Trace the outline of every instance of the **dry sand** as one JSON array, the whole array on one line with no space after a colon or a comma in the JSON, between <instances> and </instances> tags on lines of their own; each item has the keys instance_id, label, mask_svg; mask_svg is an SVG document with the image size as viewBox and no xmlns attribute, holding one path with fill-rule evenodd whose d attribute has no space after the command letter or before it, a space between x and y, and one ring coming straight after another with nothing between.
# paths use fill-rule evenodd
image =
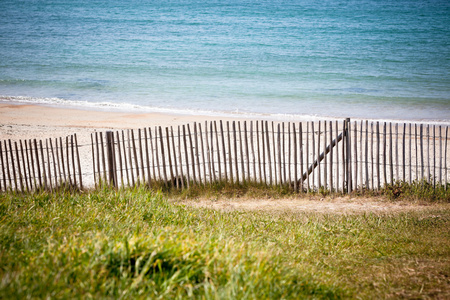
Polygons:
<instances>
[{"instance_id":1,"label":"dry sand","mask_svg":"<svg viewBox=\"0 0 450 300\"><path fill-rule=\"evenodd\" d=\"M450 203L437 203L433 204L427 203L395 202L386 201L386 199L373 197L369 198L363 197L351 197L347 196L341 197L331 197L321 198L305 196L304 198L270 199L214 199L203 199L178 201L177 203L196 207L200 207L229 212L232 211L261 211L273 214L294 213L309 213L313 212L329 214L342 214L344 215L351 214L372 213L380 215L388 213L398 213L414 211L417 212L431 212L437 209L450 209Z\"/></svg>"},{"instance_id":2,"label":"dry sand","mask_svg":"<svg viewBox=\"0 0 450 300\"><path fill-rule=\"evenodd\" d=\"M214 120L214 117L197 115L183 115L152 113L137 113L115 112L84 110L77 109L59 108L37 105L28 105L0 104L0 140L9 139L19 140L20 139L60 137L76 133L81 140L89 140L91 132L122 129L134 129L155 126L175 126L195 122L203 122L207 120ZM221 118L223 120L237 120L239 119Z\"/></svg>"}]
</instances>

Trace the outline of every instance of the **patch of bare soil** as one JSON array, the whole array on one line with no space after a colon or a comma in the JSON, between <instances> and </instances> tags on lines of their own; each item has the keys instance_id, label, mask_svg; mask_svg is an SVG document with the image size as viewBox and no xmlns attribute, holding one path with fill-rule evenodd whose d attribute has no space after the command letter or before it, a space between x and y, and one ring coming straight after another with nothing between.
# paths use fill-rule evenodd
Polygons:
<instances>
[{"instance_id":1,"label":"patch of bare soil","mask_svg":"<svg viewBox=\"0 0 450 300\"><path fill-rule=\"evenodd\" d=\"M412 211L424 211L432 209L450 209L450 204L446 203L434 204L429 204L405 202L391 202L375 199L377 198L363 198L337 197L335 198L309 199L310 198L290 199L210 199L184 200L182 203L190 206L207 208L224 211L262 211L278 213L283 212L291 212L295 213L304 212L332 213L341 214L377 213L381 214L390 213L398 213Z\"/></svg>"}]
</instances>

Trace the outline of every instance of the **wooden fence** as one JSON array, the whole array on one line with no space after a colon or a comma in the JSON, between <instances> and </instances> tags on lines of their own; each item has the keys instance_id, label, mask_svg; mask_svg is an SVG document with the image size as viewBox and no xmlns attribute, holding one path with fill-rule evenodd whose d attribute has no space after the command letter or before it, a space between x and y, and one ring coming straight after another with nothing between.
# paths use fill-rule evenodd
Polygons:
<instances>
[{"instance_id":1,"label":"wooden fence","mask_svg":"<svg viewBox=\"0 0 450 300\"><path fill-rule=\"evenodd\" d=\"M76 134L62 138L39 140L34 139L14 141L8 140L0 141L0 160L1 166L0 191L21 191L52 190L59 187L76 188L83 188L83 184L78 143Z\"/></svg>"},{"instance_id":2,"label":"wooden fence","mask_svg":"<svg viewBox=\"0 0 450 300\"><path fill-rule=\"evenodd\" d=\"M264 121L227 122L219 121L189 124L175 127L159 127L91 134L91 145L78 145L76 135L58 139L34 140L14 142L10 140L0 141L1 165L0 190L27 191L45 189L50 190L60 186L83 188L83 182L87 185L110 184L115 187L133 186L145 184L150 186L158 181L170 187L187 188L195 184L207 184L218 181L235 183L256 182L272 185L287 185L294 191L307 192L323 189L331 191L348 192L358 189L379 189L386 184L391 184L398 180L409 182L425 180L435 186L440 184L447 187L448 177L447 159L448 145L448 126L360 121L352 122L348 119L340 121L323 121L296 123L279 123ZM87 160L79 160L81 150Z\"/></svg>"},{"instance_id":3,"label":"wooden fence","mask_svg":"<svg viewBox=\"0 0 450 300\"><path fill-rule=\"evenodd\" d=\"M151 186L154 181L162 181L169 186L184 188L194 184L206 184L217 181L224 181L237 183L258 182L270 185L288 185L295 191L310 191L322 189L347 192L358 189L380 189L383 185L400 180L411 183L423 179L435 185L440 184L447 186L448 176L447 168L448 126L370 122L366 121L352 122L348 119L341 121L325 121L298 123L277 123L265 121L235 122L209 122L165 128L159 127L125 131L107 132L105 136L96 134L91 136L92 146L93 171L96 182L100 179L116 187L143 184Z\"/></svg>"}]
</instances>

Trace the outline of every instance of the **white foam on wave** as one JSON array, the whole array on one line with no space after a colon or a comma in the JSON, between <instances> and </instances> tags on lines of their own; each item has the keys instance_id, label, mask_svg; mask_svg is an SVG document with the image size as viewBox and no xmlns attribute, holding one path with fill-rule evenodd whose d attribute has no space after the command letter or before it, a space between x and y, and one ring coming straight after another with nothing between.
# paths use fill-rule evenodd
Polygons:
<instances>
[{"instance_id":1,"label":"white foam on wave","mask_svg":"<svg viewBox=\"0 0 450 300\"><path fill-rule=\"evenodd\" d=\"M41 105L53 107L60 107L102 111L140 113L155 113L181 115L192 115L218 117L242 118L258 120L287 121L295 122L296 121L317 121L326 119L332 121L341 121L345 118L328 115L310 114L256 113L254 112L230 111L198 110L196 109L179 109L139 105L130 103L96 102L91 102L79 100L70 100L59 98L42 98L23 96L4 96L0 95L0 103ZM359 122L362 121L377 122L408 123L412 122L421 124L440 125L450 126L450 120L392 119L381 119L361 118L355 117L350 120Z\"/></svg>"}]
</instances>

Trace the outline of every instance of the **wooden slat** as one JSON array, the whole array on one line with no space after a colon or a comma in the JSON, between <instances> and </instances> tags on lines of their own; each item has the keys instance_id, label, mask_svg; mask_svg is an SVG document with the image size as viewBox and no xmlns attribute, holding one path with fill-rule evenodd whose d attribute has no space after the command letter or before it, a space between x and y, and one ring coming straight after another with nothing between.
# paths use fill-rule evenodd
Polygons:
<instances>
[{"instance_id":1,"label":"wooden slat","mask_svg":"<svg viewBox=\"0 0 450 300\"><path fill-rule=\"evenodd\" d=\"M118 152L119 164L120 171L121 187L124 188L124 180L123 167L122 154L121 149L121 145L120 136L118 131L116 131L117 148Z\"/></svg>"},{"instance_id":2,"label":"wooden slat","mask_svg":"<svg viewBox=\"0 0 450 300\"><path fill-rule=\"evenodd\" d=\"M220 128L222 143L223 164L224 169L225 181L228 182L227 167L226 152L227 154L225 143L225 138L224 133L222 120L220 120Z\"/></svg>"},{"instance_id":3,"label":"wooden slat","mask_svg":"<svg viewBox=\"0 0 450 300\"><path fill-rule=\"evenodd\" d=\"M442 184L442 135L441 126L439 126L439 184Z\"/></svg>"},{"instance_id":4,"label":"wooden slat","mask_svg":"<svg viewBox=\"0 0 450 300\"><path fill-rule=\"evenodd\" d=\"M253 171L253 177L255 182L257 181L256 164L256 158L254 146L253 129L253 121L250 121L250 135L251 151L252 155ZM256 136L258 136L258 132L256 132Z\"/></svg>"},{"instance_id":5,"label":"wooden slat","mask_svg":"<svg viewBox=\"0 0 450 300\"><path fill-rule=\"evenodd\" d=\"M103 172L104 176L103 177L104 183L107 183L106 165L105 154L103 140L103 134L104 133L100 132L100 142L101 154L102 160ZM68 155L67 154L67 159L69 159ZM70 175L69 177L69 182L70 180ZM134 181L133 184L134 186ZM66 144L67 146L67 143Z\"/></svg>"},{"instance_id":6,"label":"wooden slat","mask_svg":"<svg viewBox=\"0 0 450 300\"><path fill-rule=\"evenodd\" d=\"M259 140L259 123L260 122L256 121L256 136L257 142L256 140L258 154L258 158L259 174L259 182L261 183L263 182L262 177L261 159L261 150Z\"/></svg>"},{"instance_id":7,"label":"wooden slat","mask_svg":"<svg viewBox=\"0 0 450 300\"><path fill-rule=\"evenodd\" d=\"M282 149L283 167L283 182L285 185L286 181L286 151L285 131L285 126L284 122L281 123L282 129Z\"/></svg>"},{"instance_id":8,"label":"wooden slat","mask_svg":"<svg viewBox=\"0 0 450 300\"><path fill-rule=\"evenodd\" d=\"M292 181L291 172L291 146L292 148L291 141L291 125L289 121L288 123L288 175L289 187L291 190L294 186L294 191L296 191L296 185L295 183L293 187Z\"/></svg>"},{"instance_id":9,"label":"wooden slat","mask_svg":"<svg viewBox=\"0 0 450 300\"><path fill-rule=\"evenodd\" d=\"M130 166L130 173L133 187L136 185L134 175L134 171L132 155L132 139L130 136L130 130L127 130L127 138L128 154L128 158ZM156 137L156 129L155 131L155 139ZM103 149L103 146L102 147ZM137 179L138 181L138 178Z\"/></svg>"},{"instance_id":10,"label":"wooden slat","mask_svg":"<svg viewBox=\"0 0 450 300\"><path fill-rule=\"evenodd\" d=\"M298 163L297 157L298 159L297 148L297 140L295 122L293 122L292 125L292 131L293 151L293 155L294 163L293 161L294 172L293 177L294 175L294 191L298 193L299 188L298 175L298 168L297 161ZM302 181L300 186L303 186L303 179ZM301 150L300 152L300 158L302 155ZM302 142L300 139L300 144L301 146ZM302 146L299 147L302 148ZM301 127L301 122L300 125ZM302 160L301 158L300 161Z\"/></svg>"},{"instance_id":11,"label":"wooden slat","mask_svg":"<svg viewBox=\"0 0 450 300\"><path fill-rule=\"evenodd\" d=\"M35 153L36 163L36 167L38 176L39 184L40 189L46 188L45 187L42 183L41 170L39 160L39 150L38 145L36 139L34 139ZM69 181L70 179L70 173L69 175L68 173ZM66 143L68 140L68 138L66 138ZM69 173L69 171L67 172Z\"/></svg>"},{"instance_id":12,"label":"wooden slat","mask_svg":"<svg viewBox=\"0 0 450 300\"><path fill-rule=\"evenodd\" d=\"M194 157L197 163L198 177L198 181L201 185L202 180L200 164L200 160L199 157L200 157L199 153L198 136L197 127L197 123L194 123L194 134L195 150L195 157ZM194 171L195 169L195 164L194 166Z\"/></svg>"},{"instance_id":13,"label":"wooden slat","mask_svg":"<svg viewBox=\"0 0 450 300\"><path fill-rule=\"evenodd\" d=\"M357 190L358 188L358 151L357 147L358 143L357 128L357 121L355 121L354 124L354 132L353 143L354 151L353 149L354 155L353 153L354 161L353 160L354 168L354 180L352 180L352 184L354 184L354 190Z\"/></svg>"},{"instance_id":14,"label":"wooden slat","mask_svg":"<svg viewBox=\"0 0 450 300\"><path fill-rule=\"evenodd\" d=\"M347 182L347 193L350 193L352 190L352 175L351 154L351 124L350 119L347 118L345 123L346 129L346 153L345 157L347 176L346 174Z\"/></svg>"},{"instance_id":15,"label":"wooden slat","mask_svg":"<svg viewBox=\"0 0 450 300\"><path fill-rule=\"evenodd\" d=\"M138 157L137 153L137 149L135 140L134 131L135 130L131 129L131 134L132 148L134 160L134 167L136 174L136 184L139 185L140 185L142 180L141 180L140 176L139 167ZM130 165L132 165L131 162ZM161 137L162 139L162 134ZM160 132L161 134L161 131ZM130 157L131 159L131 156ZM167 183L167 180L166 181Z\"/></svg>"},{"instance_id":16,"label":"wooden slat","mask_svg":"<svg viewBox=\"0 0 450 300\"><path fill-rule=\"evenodd\" d=\"M48 178L49 188L51 192L52 190L52 182L51 165L49 151L48 143L48 139L45 140L46 145L47 161Z\"/></svg>"},{"instance_id":17,"label":"wooden slat","mask_svg":"<svg viewBox=\"0 0 450 300\"><path fill-rule=\"evenodd\" d=\"M427 177L427 181L430 182L431 172L430 155L430 126L428 123L427 128L426 136L427 140Z\"/></svg>"},{"instance_id":18,"label":"wooden slat","mask_svg":"<svg viewBox=\"0 0 450 300\"><path fill-rule=\"evenodd\" d=\"M315 153L316 155L315 148L315 133L314 126L315 122L313 120L311 123L312 147L312 162L316 161L315 160ZM315 177L317 173L316 169L313 169L312 178L312 190L315 190ZM307 163L307 167L309 167L309 163Z\"/></svg>"},{"instance_id":19,"label":"wooden slat","mask_svg":"<svg viewBox=\"0 0 450 300\"><path fill-rule=\"evenodd\" d=\"M339 192L340 172L339 174L339 146L337 143L336 148L336 186L336 191ZM336 140L339 135L339 123L336 119L335 127L335 131L336 137ZM343 145L343 142L342 143Z\"/></svg>"},{"instance_id":20,"label":"wooden slat","mask_svg":"<svg viewBox=\"0 0 450 300\"><path fill-rule=\"evenodd\" d=\"M22 161L23 169L23 179L25 183L26 191L29 192L30 190L30 189L27 178L31 177L30 176L30 173L27 174L27 165L26 163L22 140L19 141L20 145L20 149ZM55 182L56 180L56 165L54 157L53 146L52 149L53 164L55 172ZM50 141L51 143L51 138ZM0 189L1 191L1 186Z\"/></svg>"},{"instance_id":21,"label":"wooden slat","mask_svg":"<svg viewBox=\"0 0 450 300\"><path fill-rule=\"evenodd\" d=\"M152 177L155 182L156 180L157 175L156 171L155 158L154 146L153 142L152 131L151 127L147 127L148 131L150 144L150 152L152 156L152 169L153 175ZM156 140L156 136L155 139L155 143L157 143ZM160 180L160 178L157 179ZM158 168L159 170L159 165Z\"/></svg>"},{"instance_id":22,"label":"wooden slat","mask_svg":"<svg viewBox=\"0 0 450 300\"><path fill-rule=\"evenodd\" d=\"M11 171L12 169L14 183L15 191L18 191L17 178L16 174L16 170L14 162L14 158L12 146L11 139L8 139L9 149L11 164Z\"/></svg>"},{"instance_id":23,"label":"wooden slat","mask_svg":"<svg viewBox=\"0 0 450 300\"><path fill-rule=\"evenodd\" d=\"M403 181L405 184L406 180L406 124L405 122L403 127L402 144L402 159Z\"/></svg>"},{"instance_id":24,"label":"wooden slat","mask_svg":"<svg viewBox=\"0 0 450 300\"><path fill-rule=\"evenodd\" d=\"M30 152L28 149L28 145L30 145L31 147L31 142L30 140L30 144L27 144L27 142L28 141L24 140L25 149L25 153L27 162L28 172L29 175L28 178L30 189L30 191L34 189L35 188L35 184L34 180L35 178L32 172L32 168L35 166L32 167L31 164L31 160L30 156L32 156L31 149L30 147ZM56 155L57 160L58 164L59 174L60 180L61 182L61 171L59 165L58 148L57 143L57 139L55 139ZM1 151L1 147L0 148L0 153ZM1 146L1 142L0 145Z\"/></svg>"},{"instance_id":25,"label":"wooden slat","mask_svg":"<svg viewBox=\"0 0 450 300\"><path fill-rule=\"evenodd\" d=\"M20 158L18 149L17 142L14 142L16 157L17 167L19 183L20 183L20 188L21 192L25 192L23 181L23 178L21 170L20 162ZM49 168L51 167L49 163Z\"/></svg>"},{"instance_id":26,"label":"wooden slat","mask_svg":"<svg viewBox=\"0 0 450 300\"><path fill-rule=\"evenodd\" d=\"M174 175L172 162L170 142L169 128L167 127L165 127L166 135L167 153L168 161L169 165L168 165L170 173L170 183L172 186L176 186L176 180L174 179ZM174 144L173 147L175 146Z\"/></svg>"},{"instance_id":27,"label":"wooden slat","mask_svg":"<svg viewBox=\"0 0 450 300\"><path fill-rule=\"evenodd\" d=\"M268 121L265 122L266 132L265 130L266 136L266 140L267 152L268 162L269 180L269 185L272 185L272 171L271 160L270 147L269 130Z\"/></svg>"},{"instance_id":28,"label":"wooden slat","mask_svg":"<svg viewBox=\"0 0 450 300\"><path fill-rule=\"evenodd\" d=\"M297 187L302 194L304 190L303 170L304 172L303 155L304 157L303 150L303 125L300 121L299 126L299 139L298 141L300 149L299 152L300 175L302 176L300 183ZM295 182L298 183L297 165L296 167L295 165ZM297 146L295 145L295 151L297 151ZM294 137L296 137L295 131L294 133ZM293 143L296 144L296 141ZM297 155L294 156L297 157Z\"/></svg>"},{"instance_id":29,"label":"wooden slat","mask_svg":"<svg viewBox=\"0 0 450 300\"><path fill-rule=\"evenodd\" d=\"M333 157L334 151L334 147L331 147L330 151L329 160L329 190L332 194L334 190L333 173L333 162L334 158ZM332 121L329 121L329 139L330 145L332 145L333 137L333 128ZM337 145L336 143L336 147L337 149Z\"/></svg>"},{"instance_id":30,"label":"wooden slat","mask_svg":"<svg viewBox=\"0 0 450 300\"><path fill-rule=\"evenodd\" d=\"M447 160L447 148L448 134L449 128L450 127L446 126L445 141L444 150L445 148L444 155L444 160L445 178L445 183L444 181L445 186L445 190L447 190L448 177Z\"/></svg>"},{"instance_id":31,"label":"wooden slat","mask_svg":"<svg viewBox=\"0 0 450 300\"><path fill-rule=\"evenodd\" d=\"M399 180L399 167L400 167L398 151L398 142L399 138L398 129L398 123L396 123L395 126L395 147L394 145L395 153L395 165L394 163L395 171L395 180L390 180L392 181Z\"/></svg>"},{"instance_id":32,"label":"wooden slat","mask_svg":"<svg viewBox=\"0 0 450 300\"><path fill-rule=\"evenodd\" d=\"M308 170L309 164L309 142L309 132L310 122L307 122L306 137L306 153L305 151L306 159L306 167ZM306 188L308 194L310 191L310 174L311 173L307 172L307 186ZM300 139L300 143L302 143L302 139ZM303 171L301 175L303 176ZM314 150L311 152L314 153ZM300 131L301 133L301 130Z\"/></svg>"},{"instance_id":33,"label":"wooden slat","mask_svg":"<svg viewBox=\"0 0 450 300\"><path fill-rule=\"evenodd\" d=\"M97 163L98 179L100 185L101 183L101 175L100 162L101 160L99 147L98 134L99 133L95 132L95 140L97 156ZM63 146L61 142L61 151L62 167L64 175L64 181L67 182L66 176L64 170L63 153L64 155ZM94 163L95 165L95 162Z\"/></svg>"},{"instance_id":34,"label":"wooden slat","mask_svg":"<svg viewBox=\"0 0 450 300\"><path fill-rule=\"evenodd\" d=\"M199 133L201 148L202 157L203 167L203 180L205 187L207 183L207 179L206 164L207 164L205 158L205 153L203 137L202 133L201 124L200 122L198 125L199 129ZM206 131L206 126L205 129Z\"/></svg>"},{"instance_id":35,"label":"wooden slat","mask_svg":"<svg viewBox=\"0 0 450 300\"><path fill-rule=\"evenodd\" d=\"M221 164L220 155L219 138L218 134L217 125L216 121L214 121L214 128L216 140L216 145L218 168L218 174L219 180L221 183L222 179Z\"/></svg>"},{"instance_id":36,"label":"wooden slat","mask_svg":"<svg viewBox=\"0 0 450 300\"><path fill-rule=\"evenodd\" d=\"M39 140L40 151L41 155L42 171L42 173L44 181L44 187L45 189L49 189L49 185L48 184L46 171L45 166L44 152L43 147L42 140Z\"/></svg>"},{"instance_id":37,"label":"wooden slat","mask_svg":"<svg viewBox=\"0 0 450 300\"><path fill-rule=\"evenodd\" d=\"M424 180L425 173L424 172L424 161L423 138L423 124L420 124L420 149L421 173L421 180Z\"/></svg>"},{"instance_id":38,"label":"wooden slat","mask_svg":"<svg viewBox=\"0 0 450 300\"><path fill-rule=\"evenodd\" d=\"M232 126L233 131L234 147L235 168L236 178L236 183L239 183L239 174L238 161L237 144L236 126L235 121L233 121Z\"/></svg>"},{"instance_id":39,"label":"wooden slat","mask_svg":"<svg viewBox=\"0 0 450 300\"><path fill-rule=\"evenodd\" d=\"M3 154L2 144L0 140L0 160L2 172L3 186L0 185L0 191L5 190L5 191L7 190L6 179L6 175L5 171L6 167L4 163Z\"/></svg>"},{"instance_id":40,"label":"wooden slat","mask_svg":"<svg viewBox=\"0 0 450 300\"><path fill-rule=\"evenodd\" d=\"M183 161L181 151L182 146L181 145L181 137L180 126L178 126L178 132L177 130L178 136L178 154L180 167L181 183L181 188L184 189L184 183L185 179L184 178L183 165Z\"/></svg>"},{"instance_id":41,"label":"wooden slat","mask_svg":"<svg viewBox=\"0 0 450 300\"><path fill-rule=\"evenodd\" d=\"M124 167L127 179L127 185L130 186L130 178L129 174L128 165L127 161L128 161L127 157L126 144L125 134L123 130L121 131L122 135L123 157ZM128 136L128 133L127 134Z\"/></svg>"},{"instance_id":42,"label":"wooden slat","mask_svg":"<svg viewBox=\"0 0 450 300\"><path fill-rule=\"evenodd\" d=\"M140 160L140 165L142 176L142 183L144 183L146 182L145 171L145 164L143 154L142 136L142 133L140 127L138 130L139 152Z\"/></svg>"},{"instance_id":43,"label":"wooden slat","mask_svg":"<svg viewBox=\"0 0 450 300\"><path fill-rule=\"evenodd\" d=\"M22 155L23 165L24 163L25 176L24 180L25 180L27 191L28 192L32 189L31 180L31 172L30 168L26 139L23 143L21 139L20 142L20 146ZM57 162L55 162L55 175L56 173L56 166ZM24 151L23 144L26 144L25 145L25 153ZM0 148L0 156L1 154L1 146ZM55 161L54 157L53 160ZM52 150L53 152L53 147ZM1 187L0 190L1 192Z\"/></svg>"},{"instance_id":44,"label":"wooden slat","mask_svg":"<svg viewBox=\"0 0 450 300\"><path fill-rule=\"evenodd\" d=\"M360 191L362 191L364 186L363 169L363 163L364 159L363 154L364 154L363 149L363 122L361 119L360 126L359 145L359 152L360 156L359 161L359 169L360 187Z\"/></svg>"},{"instance_id":45,"label":"wooden slat","mask_svg":"<svg viewBox=\"0 0 450 300\"><path fill-rule=\"evenodd\" d=\"M280 125L278 122L277 129L277 143L278 161L278 166L279 164L278 170L278 174L279 180L278 182L281 187L282 182L282 178L281 155L281 136L280 129Z\"/></svg>"},{"instance_id":46,"label":"wooden slat","mask_svg":"<svg viewBox=\"0 0 450 300\"><path fill-rule=\"evenodd\" d=\"M72 163L73 177L74 177L73 181L74 183L74 187L78 186L77 185L76 172L75 158L74 151L74 137L75 136L71 135L71 147Z\"/></svg>"},{"instance_id":47,"label":"wooden slat","mask_svg":"<svg viewBox=\"0 0 450 300\"><path fill-rule=\"evenodd\" d=\"M37 174L39 182L39 188L42 189L43 187L42 182L41 171L39 161L39 153L36 139L34 139L34 144L35 154L36 164ZM6 147L6 141L5 143L5 149ZM9 173L8 176L9 178Z\"/></svg>"},{"instance_id":48,"label":"wooden slat","mask_svg":"<svg viewBox=\"0 0 450 300\"><path fill-rule=\"evenodd\" d=\"M250 164L250 158L249 153L250 153L249 149L248 140L247 123L248 122L244 121L244 132L245 150L245 158L247 170L247 180L249 183L251 179Z\"/></svg>"},{"instance_id":49,"label":"wooden slat","mask_svg":"<svg viewBox=\"0 0 450 300\"><path fill-rule=\"evenodd\" d=\"M371 148L371 187L374 191L375 190L374 179L374 173L375 175L374 168L374 129L373 122L371 122L371 144L370 142Z\"/></svg>"},{"instance_id":50,"label":"wooden slat","mask_svg":"<svg viewBox=\"0 0 450 300\"><path fill-rule=\"evenodd\" d=\"M29 140L30 154L31 164L32 168L34 183L35 190L37 190L38 189L37 184L36 175L35 170L36 172L34 161L32 149L33 149L32 145L32 141L31 139ZM62 150L62 143L61 145L61 152ZM61 137L60 140L61 142ZM65 178L65 173L64 176ZM36 148L35 149L36 151Z\"/></svg>"},{"instance_id":51,"label":"wooden slat","mask_svg":"<svg viewBox=\"0 0 450 300\"><path fill-rule=\"evenodd\" d=\"M394 178L393 161L393 142L392 135L393 137L392 130L392 124L390 121L389 126L389 145L390 143L389 149L390 147L389 153L390 157L389 161L390 165L390 180L391 186L394 182Z\"/></svg>"},{"instance_id":52,"label":"wooden slat","mask_svg":"<svg viewBox=\"0 0 450 300\"><path fill-rule=\"evenodd\" d=\"M227 121L227 129L228 147L228 160L229 166L230 182L232 183L234 182L233 177L233 173L232 158L232 154L231 137L230 130L229 121Z\"/></svg>"},{"instance_id":53,"label":"wooden slat","mask_svg":"<svg viewBox=\"0 0 450 300\"><path fill-rule=\"evenodd\" d=\"M433 127L433 162L433 186L435 189L436 183L436 129L434 124Z\"/></svg>"},{"instance_id":54,"label":"wooden slat","mask_svg":"<svg viewBox=\"0 0 450 300\"><path fill-rule=\"evenodd\" d=\"M79 150L78 145L76 132L74 135L76 151L78 166L79 179L80 189L83 189L82 174L80 159ZM116 181L117 183L117 178Z\"/></svg>"},{"instance_id":55,"label":"wooden slat","mask_svg":"<svg viewBox=\"0 0 450 300\"><path fill-rule=\"evenodd\" d=\"M272 141L271 146L272 144L273 161L273 165L274 165L273 169L274 173L273 174L274 184L277 185L277 160L276 151L275 134L274 123L273 121L271 122L272 128L271 132L272 137ZM271 142L267 143L270 144L270 143ZM269 130L268 131L269 133Z\"/></svg>"},{"instance_id":56,"label":"wooden slat","mask_svg":"<svg viewBox=\"0 0 450 300\"><path fill-rule=\"evenodd\" d=\"M159 158L158 143L158 128L156 125L154 129L155 143L155 151L156 165L156 169L158 173L158 181L163 181L163 177L161 175L161 167Z\"/></svg>"},{"instance_id":57,"label":"wooden slat","mask_svg":"<svg viewBox=\"0 0 450 300\"><path fill-rule=\"evenodd\" d=\"M105 134L105 142L107 159L107 163L108 171L107 170L108 176L108 182L109 186L115 188L117 187L117 183L115 180L114 172L114 168L113 145L114 145L113 138L113 132L108 130Z\"/></svg>"},{"instance_id":58,"label":"wooden slat","mask_svg":"<svg viewBox=\"0 0 450 300\"><path fill-rule=\"evenodd\" d=\"M212 176L211 181L212 179L215 183L217 180L215 167L214 152L214 136L213 123L211 120L210 125L210 151L211 159L210 157L211 163L211 172ZM217 130L216 133L217 135Z\"/></svg>"},{"instance_id":59,"label":"wooden slat","mask_svg":"<svg viewBox=\"0 0 450 300\"><path fill-rule=\"evenodd\" d=\"M96 165L95 159L94 142L93 134L91 132L90 138L91 136L91 140L92 162L93 170L94 184L96 190L97 188L97 180L95 164ZM57 145L57 139L56 142L56 149L58 149ZM58 157L58 150L56 152ZM61 177L61 173L59 171L60 175Z\"/></svg>"},{"instance_id":60,"label":"wooden slat","mask_svg":"<svg viewBox=\"0 0 450 300\"><path fill-rule=\"evenodd\" d=\"M205 133L206 151L206 156L207 160L209 177L209 180L210 186L213 181L213 175L211 161L210 141L208 131L208 124L206 120L205 123ZM206 176L205 174L205 178L206 180ZM206 181L205 182L206 184Z\"/></svg>"},{"instance_id":61,"label":"wooden slat","mask_svg":"<svg viewBox=\"0 0 450 300\"><path fill-rule=\"evenodd\" d=\"M368 126L369 124L367 120L366 119L365 130L365 185L366 189L369 189L369 163L368 165L369 160L368 143Z\"/></svg>"},{"instance_id":62,"label":"wooden slat","mask_svg":"<svg viewBox=\"0 0 450 300\"><path fill-rule=\"evenodd\" d=\"M179 177L178 168L177 158L176 151L177 148L179 149L180 147L180 143L178 143L178 147L177 147L176 146L174 136L173 128L171 125L170 130L172 143L173 155L174 166L175 174L175 184L178 189L181 188L180 184L183 180ZM147 160L148 161L148 158L147 156ZM147 164L149 163L147 162Z\"/></svg>"},{"instance_id":63,"label":"wooden slat","mask_svg":"<svg viewBox=\"0 0 450 300\"><path fill-rule=\"evenodd\" d=\"M328 182L327 173L327 160L328 156L326 155L325 154L324 161L324 190L326 191L328 187L327 186ZM327 151L327 123L328 122L324 121L324 129L323 148L323 153L326 153ZM320 155L319 156L320 158Z\"/></svg>"},{"instance_id":64,"label":"wooden slat","mask_svg":"<svg viewBox=\"0 0 450 300\"><path fill-rule=\"evenodd\" d=\"M322 185L321 178L321 169L319 157L320 157L321 145L321 134L322 136L321 127L321 121L318 121L318 126L317 145L317 159L318 163L317 167L318 179L318 191L319 191Z\"/></svg>"},{"instance_id":65,"label":"wooden slat","mask_svg":"<svg viewBox=\"0 0 450 300\"><path fill-rule=\"evenodd\" d=\"M409 123L409 184L411 184L413 180L412 177L412 163L413 165L412 158L412 125L413 124Z\"/></svg>"},{"instance_id":66,"label":"wooden slat","mask_svg":"<svg viewBox=\"0 0 450 300\"><path fill-rule=\"evenodd\" d=\"M158 127L159 131L159 134L161 150L161 159L163 171L164 178L164 182L167 187L168 183L168 179L167 175L165 157L164 144L164 140L161 126Z\"/></svg>"},{"instance_id":67,"label":"wooden slat","mask_svg":"<svg viewBox=\"0 0 450 300\"><path fill-rule=\"evenodd\" d=\"M383 158L384 184L385 186L387 183L387 126L386 122L384 122L383 131Z\"/></svg>"},{"instance_id":68,"label":"wooden slat","mask_svg":"<svg viewBox=\"0 0 450 300\"><path fill-rule=\"evenodd\" d=\"M183 127L183 138L184 142L185 156L186 166L187 182L187 186L189 189L190 185L190 177L189 166L188 151L186 135L186 129L184 124Z\"/></svg>"},{"instance_id":69,"label":"wooden slat","mask_svg":"<svg viewBox=\"0 0 450 300\"><path fill-rule=\"evenodd\" d=\"M262 154L262 158L263 174L264 182L267 186L267 170L266 161L266 151L265 146L266 142L265 141L266 139L264 127L264 121L261 121L261 136Z\"/></svg>"},{"instance_id":70,"label":"wooden slat","mask_svg":"<svg viewBox=\"0 0 450 300\"><path fill-rule=\"evenodd\" d=\"M343 120L342 123L343 140L342 141L342 192L346 193L347 178L348 174L347 165L347 158L346 160L347 154L346 156L347 150L346 152L347 129L346 120Z\"/></svg>"},{"instance_id":71,"label":"wooden slat","mask_svg":"<svg viewBox=\"0 0 450 300\"><path fill-rule=\"evenodd\" d=\"M413 125L415 126L415 157L416 162L415 166L416 182L417 182L419 177L418 176L419 173L418 168L418 161L419 157L418 152L418 147L417 130L417 124Z\"/></svg>"},{"instance_id":72,"label":"wooden slat","mask_svg":"<svg viewBox=\"0 0 450 300\"><path fill-rule=\"evenodd\" d=\"M239 120L238 123L239 141L241 164L242 182L245 182L246 178L245 173L245 166L244 168L245 161L244 156L244 152L243 147L244 149L244 143L242 139L241 126Z\"/></svg>"}]
</instances>

